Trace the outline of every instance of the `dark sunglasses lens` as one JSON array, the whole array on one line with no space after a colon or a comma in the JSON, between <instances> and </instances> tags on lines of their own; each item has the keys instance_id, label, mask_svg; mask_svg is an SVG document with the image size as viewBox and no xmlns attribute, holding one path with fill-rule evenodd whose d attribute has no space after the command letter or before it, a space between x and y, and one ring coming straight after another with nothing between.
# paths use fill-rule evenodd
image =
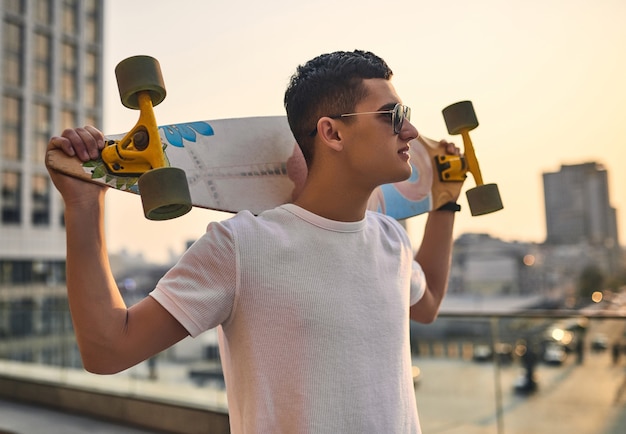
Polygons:
<instances>
[{"instance_id":1,"label":"dark sunglasses lens","mask_svg":"<svg viewBox=\"0 0 626 434\"><path fill-rule=\"evenodd\" d=\"M394 107L393 116L393 126L394 132L395 134L399 134L402 128L403 123L404 119L404 113L403 106L399 104L398 104Z\"/></svg>"},{"instance_id":2,"label":"dark sunglasses lens","mask_svg":"<svg viewBox=\"0 0 626 434\"><path fill-rule=\"evenodd\" d=\"M394 123L393 121L394 133L399 134L402 129L404 120L410 121L411 111L409 107L402 105L397 105L394 109Z\"/></svg>"}]
</instances>

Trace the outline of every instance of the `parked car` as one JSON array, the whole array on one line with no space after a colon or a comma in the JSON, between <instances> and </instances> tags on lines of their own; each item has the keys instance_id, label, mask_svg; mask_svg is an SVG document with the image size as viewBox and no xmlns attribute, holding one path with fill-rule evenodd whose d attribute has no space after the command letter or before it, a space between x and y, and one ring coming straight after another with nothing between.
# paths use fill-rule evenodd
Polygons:
<instances>
[{"instance_id":1,"label":"parked car","mask_svg":"<svg viewBox=\"0 0 626 434\"><path fill-rule=\"evenodd\" d=\"M500 363L508 364L513 362L513 346L507 343L498 342L494 345L495 355ZM475 344L473 348L473 360L479 362L488 361L494 359L494 352L490 344Z\"/></svg>"},{"instance_id":2,"label":"parked car","mask_svg":"<svg viewBox=\"0 0 626 434\"><path fill-rule=\"evenodd\" d=\"M543 359L545 363L553 365L561 365L565 360L567 356L567 353L565 349L562 345L552 343L546 346L543 356Z\"/></svg>"},{"instance_id":3,"label":"parked car","mask_svg":"<svg viewBox=\"0 0 626 434\"><path fill-rule=\"evenodd\" d=\"M491 360L493 354L492 353L491 346L487 344L475 344L473 348L473 360L480 362Z\"/></svg>"}]
</instances>

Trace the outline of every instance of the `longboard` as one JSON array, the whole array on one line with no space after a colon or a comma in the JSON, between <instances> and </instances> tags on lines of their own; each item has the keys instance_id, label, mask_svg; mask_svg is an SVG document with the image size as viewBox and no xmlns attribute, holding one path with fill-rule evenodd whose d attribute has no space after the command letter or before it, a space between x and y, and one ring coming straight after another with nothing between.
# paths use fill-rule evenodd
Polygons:
<instances>
[{"instance_id":1,"label":"longboard","mask_svg":"<svg viewBox=\"0 0 626 434\"><path fill-rule=\"evenodd\" d=\"M269 116L201 121L159 126L158 130L167 164L184 170L189 186L192 206L234 213L244 210L257 214L295 199L304 183L307 173L305 161L290 130L285 116ZM384 185L376 189L370 199L368 208L387 214L397 219L405 219L436 209L456 196L462 187L462 181L442 181L435 164L437 155L442 153L438 142L421 136L410 143L410 163L413 169L411 177L406 181ZM138 177L115 174L110 171L101 159L81 163L78 159L70 157L60 151L48 151L46 159L48 166L55 170L87 181L104 184L119 190L139 194ZM112 144L122 139L124 134L106 136L106 140Z\"/></svg>"},{"instance_id":2,"label":"longboard","mask_svg":"<svg viewBox=\"0 0 626 434\"><path fill-rule=\"evenodd\" d=\"M87 181L105 184L116 189L141 194L146 217L153 219L169 219L185 214L192 206L235 213L246 209L256 214L294 200L305 183L307 172L305 161L290 130L285 116L236 118L182 123L157 127L153 109L167 96L158 60L148 56L134 56L120 62L115 70L122 104L140 112L139 122L128 133L106 137L108 145L98 159L84 163L57 150L47 152L46 163L50 168ZM369 201L369 208L389 215L397 219L404 219L437 209L457 196L469 170L474 176L478 187L467 191L469 205L473 215L485 214L503 208L496 184L484 185L468 132L478 125L471 101L461 101L443 110L449 133L463 135L465 157L441 155L439 143L421 136L410 143L411 176L407 181L381 186L374 191Z\"/></svg>"}]
</instances>

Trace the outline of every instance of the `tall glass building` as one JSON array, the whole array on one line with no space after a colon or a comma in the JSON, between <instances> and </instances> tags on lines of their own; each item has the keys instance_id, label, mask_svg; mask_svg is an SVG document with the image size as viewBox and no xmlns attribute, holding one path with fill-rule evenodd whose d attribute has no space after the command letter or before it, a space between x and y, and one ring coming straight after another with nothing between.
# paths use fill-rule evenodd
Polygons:
<instances>
[{"instance_id":1,"label":"tall glass building","mask_svg":"<svg viewBox=\"0 0 626 434\"><path fill-rule=\"evenodd\" d=\"M66 127L90 124L101 127L102 122L103 0L3 0L0 4L0 45L2 49L0 80L2 87L2 100L0 110L0 285L12 285L62 282L64 278L65 244L62 201L50 181L44 163L46 145L51 135L58 134Z\"/></svg>"}]
</instances>

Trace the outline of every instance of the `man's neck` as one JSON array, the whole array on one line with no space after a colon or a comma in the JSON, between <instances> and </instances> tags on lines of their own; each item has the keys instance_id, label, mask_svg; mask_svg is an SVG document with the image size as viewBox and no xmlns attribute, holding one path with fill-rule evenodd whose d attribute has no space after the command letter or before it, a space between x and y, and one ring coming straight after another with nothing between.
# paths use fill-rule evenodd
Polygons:
<instances>
[{"instance_id":1,"label":"man's neck","mask_svg":"<svg viewBox=\"0 0 626 434\"><path fill-rule=\"evenodd\" d=\"M315 214L328 219L337 221L350 222L362 220L364 218L369 199L372 193L372 190L365 190L357 191L353 188L347 188L339 182L334 182L330 183L327 181L318 182L309 179L298 198L293 203Z\"/></svg>"}]
</instances>

